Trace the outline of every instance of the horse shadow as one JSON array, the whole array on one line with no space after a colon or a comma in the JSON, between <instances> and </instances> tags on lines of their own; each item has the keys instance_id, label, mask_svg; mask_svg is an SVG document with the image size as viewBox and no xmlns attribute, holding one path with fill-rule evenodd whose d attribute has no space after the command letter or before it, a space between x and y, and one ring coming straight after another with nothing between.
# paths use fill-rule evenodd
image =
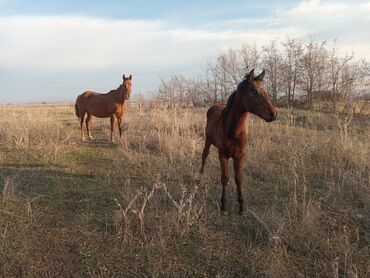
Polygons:
<instances>
[{"instance_id":1,"label":"horse shadow","mask_svg":"<svg viewBox=\"0 0 370 278\"><path fill-rule=\"evenodd\" d=\"M0 180L4 180L6 177L10 177L14 179L18 190L25 195L36 193L39 189L43 188L47 190L55 186L51 180L56 179L62 179L77 180L81 179L86 180L94 180L98 178L103 178L95 174L91 174L71 173L67 172L67 169L63 170L64 167L60 165L48 163L49 164L41 163L26 163L22 164L18 163L10 163L6 164L0 164ZM3 186L3 182L0 185L0 189Z\"/></svg>"},{"instance_id":2,"label":"horse shadow","mask_svg":"<svg viewBox=\"0 0 370 278\"><path fill-rule=\"evenodd\" d=\"M3 192L5 185L9 179L13 186L11 189L14 193L14 198L22 198L19 200L27 200L40 211L51 211L59 217L49 217L47 213L43 214L41 221L46 221L55 226L68 226L83 213L90 212L92 216L88 223L103 231L107 230L107 224L110 231L114 231L114 225L112 217L116 206L113 200L119 194L119 190L110 189L109 191L105 190L104 181L105 177L101 174L79 173L75 173L66 167L57 164L33 163L11 163L7 164L0 164L0 192Z\"/></svg>"},{"instance_id":3,"label":"horse shadow","mask_svg":"<svg viewBox=\"0 0 370 278\"><path fill-rule=\"evenodd\" d=\"M115 149L117 149L118 145L117 144L113 142L108 139L103 139L101 138L97 139L93 138L95 139L82 141L82 144L95 148Z\"/></svg>"}]
</instances>

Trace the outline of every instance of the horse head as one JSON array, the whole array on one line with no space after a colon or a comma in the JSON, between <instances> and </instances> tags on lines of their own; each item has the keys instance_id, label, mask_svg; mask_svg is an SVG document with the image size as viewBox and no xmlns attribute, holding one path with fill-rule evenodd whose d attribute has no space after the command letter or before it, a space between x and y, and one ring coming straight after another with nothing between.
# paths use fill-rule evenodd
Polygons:
<instances>
[{"instance_id":1,"label":"horse head","mask_svg":"<svg viewBox=\"0 0 370 278\"><path fill-rule=\"evenodd\" d=\"M122 88L125 99L128 100L130 98L132 86L131 79L132 81L132 77L131 73L127 79L123 73L123 83L121 87Z\"/></svg>"},{"instance_id":2,"label":"horse head","mask_svg":"<svg viewBox=\"0 0 370 278\"><path fill-rule=\"evenodd\" d=\"M244 111L252 113L258 116L268 122L276 120L277 113L277 109L273 106L269 98L268 92L266 88L262 83L265 73L265 69L258 76L254 76L254 69L252 69L249 74L246 75L245 78L238 86L235 97L235 101L240 105Z\"/></svg>"}]
</instances>

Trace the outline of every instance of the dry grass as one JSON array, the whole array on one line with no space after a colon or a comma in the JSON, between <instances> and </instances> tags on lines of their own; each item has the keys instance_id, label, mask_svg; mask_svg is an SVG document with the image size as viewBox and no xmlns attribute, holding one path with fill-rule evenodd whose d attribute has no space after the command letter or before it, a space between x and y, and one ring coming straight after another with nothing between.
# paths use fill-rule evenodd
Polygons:
<instances>
[{"instance_id":1,"label":"dry grass","mask_svg":"<svg viewBox=\"0 0 370 278\"><path fill-rule=\"evenodd\" d=\"M5 106L0 109L0 276L87 276L100 277L127 276L172 277L176 276L227 277L241 276L260 277L365 277L370 275L370 130L369 118L353 118L343 133L340 117L302 111L281 111L277 122L267 124L252 116L249 122L250 140L248 147L243 188L248 211L242 216L237 215L236 191L232 178L228 189L228 215L219 215L220 190L218 161L215 148L211 149L203 179L197 176L202 148L205 109L128 109L124 137L115 144L109 142L109 119L94 119L92 132L95 140L84 142L79 141L78 123L71 106L27 107Z\"/></svg>"}]
</instances>

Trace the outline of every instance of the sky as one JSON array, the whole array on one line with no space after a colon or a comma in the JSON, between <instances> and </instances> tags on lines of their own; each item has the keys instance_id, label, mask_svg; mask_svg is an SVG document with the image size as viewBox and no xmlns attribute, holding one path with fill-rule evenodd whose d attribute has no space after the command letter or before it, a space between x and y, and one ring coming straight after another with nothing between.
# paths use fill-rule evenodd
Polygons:
<instances>
[{"instance_id":1,"label":"sky","mask_svg":"<svg viewBox=\"0 0 370 278\"><path fill-rule=\"evenodd\" d=\"M244 44L261 46L275 38L303 39L309 36L318 40L336 40L338 48L349 53L355 52L356 57L370 59L370 1L352 0L321 1L317 0L300 1L272 0L259 1L239 0L219 1L221 0L153 1L145 0L129 1L27 0L0 0L0 103L73 102L78 94L88 90L105 93L121 84L122 74L133 75L133 93L140 92L145 95L156 89L160 83L160 79L175 74L182 74L188 77L194 77L200 74L207 61L214 59L223 51L232 48L239 48Z\"/></svg>"}]
</instances>

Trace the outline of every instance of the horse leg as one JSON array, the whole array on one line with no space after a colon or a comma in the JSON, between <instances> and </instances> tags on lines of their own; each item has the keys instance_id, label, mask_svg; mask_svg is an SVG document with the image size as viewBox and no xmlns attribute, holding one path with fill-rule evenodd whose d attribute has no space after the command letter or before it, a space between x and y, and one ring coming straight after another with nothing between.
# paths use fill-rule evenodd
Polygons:
<instances>
[{"instance_id":1,"label":"horse leg","mask_svg":"<svg viewBox=\"0 0 370 278\"><path fill-rule=\"evenodd\" d=\"M85 140L84 135L83 129L83 125L85 114L85 112L80 111L80 119L79 117L80 122L81 136L82 141L83 141Z\"/></svg>"},{"instance_id":2,"label":"horse leg","mask_svg":"<svg viewBox=\"0 0 370 278\"><path fill-rule=\"evenodd\" d=\"M207 138L206 137L205 144L202 155L202 163L201 168L199 172L201 173L199 174L203 174L204 172L204 166L207 158L209 154L209 151L211 144L210 140Z\"/></svg>"},{"instance_id":3,"label":"horse leg","mask_svg":"<svg viewBox=\"0 0 370 278\"><path fill-rule=\"evenodd\" d=\"M120 137L121 139L122 136L122 126L121 125L123 116L117 116L117 121Z\"/></svg>"},{"instance_id":4,"label":"horse leg","mask_svg":"<svg viewBox=\"0 0 370 278\"><path fill-rule=\"evenodd\" d=\"M237 188L237 198L239 205L239 214L242 214L244 209L243 202L244 204L241 187L242 181L242 173L243 157L234 157L233 160L235 176L235 181Z\"/></svg>"},{"instance_id":5,"label":"horse leg","mask_svg":"<svg viewBox=\"0 0 370 278\"><path fill-rule=\"evenodd\" d=\"M113 115L111 116L110 116L111 132L111 141L114 142L114 126L115 116Z\"/></svg>"},{"instance_id":6,"label":"horse leg","mask_svg":"<svg viewBox=\"0 0 370 278\"><path fill-rule=\"evenodd\" d=\"M90 140L94 139L93 138L90 133L90 125L92 118L92 114L88 113L87 112L87 117L85 122L87 131L87 134Z\"/></svg>"},{"instance_id":7,"label":"horse leg","mask_svg":"<svg viewBox=\"0 0 370 278\"><path fill-rule=\"evenodd\" d=\"M228 168L228 158L227 158L219 153L219 157L221 169L221 181L222 187L221 206L221 211L225 211L226 209L226 187L228 183L229 179Z\"/></svg>"}]
</instances>

